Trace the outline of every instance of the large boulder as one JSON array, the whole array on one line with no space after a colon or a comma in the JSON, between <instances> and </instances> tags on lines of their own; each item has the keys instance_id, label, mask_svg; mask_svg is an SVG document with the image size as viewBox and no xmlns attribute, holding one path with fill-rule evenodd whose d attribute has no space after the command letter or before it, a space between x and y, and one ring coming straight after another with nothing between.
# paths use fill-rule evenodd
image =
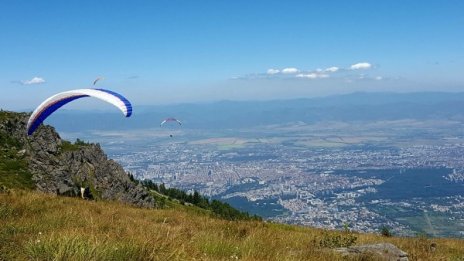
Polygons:
<instances>
[{"instance_id":1,"label":"large boulder","mask_svg":"<svg viewBox=\"0 0 464 261\"><path fill-rule=\"evenodd\" d=\"M352 246L347 248L337 248L336 251L340 253L344 256L372 256L379 260L392 261L408 261L408 254L400 249L394 245L390 243L379 243L377 244L369 244L356 246Z\"/></svg>"}]
</instances>

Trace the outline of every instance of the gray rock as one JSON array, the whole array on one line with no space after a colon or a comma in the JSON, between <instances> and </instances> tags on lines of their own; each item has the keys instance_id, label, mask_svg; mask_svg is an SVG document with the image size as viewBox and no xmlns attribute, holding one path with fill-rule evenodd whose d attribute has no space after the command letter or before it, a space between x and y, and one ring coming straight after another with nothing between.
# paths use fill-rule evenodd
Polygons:
<instances>
[{"instance_id":1,"label":"gray rock","mask_svg":"<svg viewBox=\"0 0 464 261\"><path fill-rule=\"evenodd\" d=\"M340 253L344 256L350 256L373 255L381 260L392 261L408 261L408 254L400 249L394 245L390 243L381 243L377 244L371 244L356 246L345 248L340 248L334 249Z\"/></svg>"},{"instance_id":2,"label":"gray rock","mask_svg":"<svg viewBox=\"0 0 464 261\"><path fill-rule=\"evenodd\" d=\"M0 122L0 132L16 139L20 142L21 147L18 153L27 160L29 170L32 174L38 190L45 192L76 196L80 196L80 187L89 187L95 199L115 200L143 207L155 207L155 202L146 189L133 183L127 174L121 166L113 160L109 160L106 155L98 144L90 144L81 146L76 150L63 150L61 138L51 126L41 125L31 137L26 135L26 126L29 115L24 113L14 113L7 120Z\"/></svg>"},{"instance_id":3,"label":"gray rock","mask_svg":"<svg viewBox=\"0 0 464 261\"><path fill-rule=\"evenodd\" d=\"M17 152L17 156L22 157L25 155L26 151L27 150L23 149Z\"/></svg>"}]
</instances>

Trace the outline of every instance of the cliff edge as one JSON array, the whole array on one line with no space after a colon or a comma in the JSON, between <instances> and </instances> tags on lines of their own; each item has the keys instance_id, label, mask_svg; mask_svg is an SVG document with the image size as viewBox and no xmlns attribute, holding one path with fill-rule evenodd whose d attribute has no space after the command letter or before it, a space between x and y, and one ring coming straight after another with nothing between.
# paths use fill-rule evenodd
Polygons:
<instances>
[{"instance_id":1,"label":"cliff edge","mask_svg":"<svg viewBox=\"0 0 464 261\"><path fill-rule=\"evenodd\" d=\"M40 126L31 136L27 136L26 127L29 114L0 111L0 173L4 176L0 178L0 183L5 183L9 180L11 184L15 183L13 175L24 174L21 178L29 182L30 186L40 191L62 195L75 196L80 195L80 187L88 188L95 199L114 200L144 207L156 207L156 202L146 189L130 180L129 176L119 164L108 158L99 145L81 142L72 143L61 139L53 127L45 125Z\"/></svg>"}]
</instances>

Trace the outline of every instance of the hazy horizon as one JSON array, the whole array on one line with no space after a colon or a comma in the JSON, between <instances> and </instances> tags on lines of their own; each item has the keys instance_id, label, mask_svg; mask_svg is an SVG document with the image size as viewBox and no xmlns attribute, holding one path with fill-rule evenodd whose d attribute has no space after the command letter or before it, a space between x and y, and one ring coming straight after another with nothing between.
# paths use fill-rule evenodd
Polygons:
<instances>
[{"instance_id":1,"label":"hazy horizon","mask_svg":"<svg viewBox=\"0 0 464 261\"><path fill-rule=\"evenodd\" d=\"M338 97L346 97L360 95L384 95L382 94L391 95L417 95L440 94L464 94L464 91L421 91L405 92L383 91L370 92L362 91L356 91L344 93L315 96L285 98L261 99L223 99L203 101L180 102L149 104L132 104L135 108L164 107L190 105L211 105L228 102L237 103L243 102L247 103L252 102L262 102L266 103L291 101L300 100L309 100L330 99ZM69 111L84 112L89 111L114 113L119 114L119 113L113 106L99 101L89 100L88 101L75 104L71 103L63 106L59 111ZM0 108L2 110L21 112L32 112L39 103L28 108L19 106L5 106Z\"/></svg>"}]
</instances>

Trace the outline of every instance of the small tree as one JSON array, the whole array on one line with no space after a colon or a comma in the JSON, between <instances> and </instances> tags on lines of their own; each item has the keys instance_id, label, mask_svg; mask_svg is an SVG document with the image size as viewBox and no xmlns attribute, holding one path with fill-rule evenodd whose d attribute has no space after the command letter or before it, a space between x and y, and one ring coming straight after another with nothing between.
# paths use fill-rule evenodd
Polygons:
<instances>
[{"instance_id":1,"label":"small tree","mask_svg":"<svg viewBox=\"0 0 464 261\"><path fill-rule=\"evenodd\" d=\"M165 194L166 196L166 188L163 182L160 186L159 184L159 191L161 194Z\"/></svg>"},{"instance_id":2,"label":"small tree","mask_svg":"<svg viewBox=\"0 0 464 261\"><path fill-rule=\"evenodd\" d=\"M380 233L382 234L380 235L387 237L391 237L392 235L391 231L390 230L387 226L382 226L381 229Z\"/></svg>"},{"instance_id":3,"label":"small tree","mask_svg":"<svg viewBox=\"0 0 464 261\"><path fill-rule=\"evenodd\" d=\"M193 194L192 203L196 205L198 205L200 203L201 199L201 197L198 191L195 190Z\"/></svg>"}]
</instances>

